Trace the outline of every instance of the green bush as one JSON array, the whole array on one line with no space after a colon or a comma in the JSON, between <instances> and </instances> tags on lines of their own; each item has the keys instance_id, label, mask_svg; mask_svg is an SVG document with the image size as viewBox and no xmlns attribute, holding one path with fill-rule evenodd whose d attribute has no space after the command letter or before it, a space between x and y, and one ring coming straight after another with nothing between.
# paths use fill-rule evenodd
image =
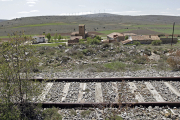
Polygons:
<instances>
[{"instance_id":1,"label":"green bush","mask_svg":"<svg viewBox=\"0 0 180 120\"><path fill-rule=\"evenodd\" d=\"M125 40L129 39L128 38L128 36L125 36Z\"/></svg>"},{"instance_id":2,"label":"green bush","mask_svg":"<svg viewBox=\"0 0 180 120\"><path fill-rule=\"evenodd\" d=\"M151 44L154 45L161 45L162 41L160 40L155 40L154 42L153 40Z\"/></svg>"},{"instance_id":3,"label":"green bush","mask_svg":"<svg viewBox=\"0 0 180 120\"><path fill-rule=\"evenodd\" d=\"M87 39L87 43L92 45L95 44L99 44L101 42L97 39L93 39L89 38Z\"/></svg>"},{"instance_id":4,"label":"green bush","mask_svg":"<svg viewBox=\"0 0 180 120\"><path fill-rule=\"evenodd\" d=\"M46 36L48 39L48 43L50 43L51 38L51 34L49 32Z\"/></svg>"},{"instance_id":5,"label":"green bush","mask_svg":"<svg viewBox=\"0 0 180 120\"><path fill-rule=\"evenodd\" d=\"M99 40L103 39L99 36L96 36L95 39Z\"/></svg>"},{"instance_id":6,"label":"green bush","mask_svg":"<svg viewBox=\"0 0 180 120\"><path fill-rule=\"evenodd\" d=\"M79 39L79 44L85 44L86 43L84 39Z\"/></svg>"},{"instance_id":7,"label":"green bush","mask_svg":"<svg viewBox=\"0 0 180 120\"><path fill-rule=\"evenodd\" d=\"M134 45L138 46L142 44L138 41L134 41L133 44Z\"/></svg>"},{"instance_id":8,"label":"green bush","mask_svg":"<svg viewBox=\"0 0 180 120\"><path fill-rule=\"evenodd\" d=\"M43 116L44 120L62 120L62 116L58 113L58 109L56 108L47 108L47 109L43 111Z\"/></svg>"}]
</instances>

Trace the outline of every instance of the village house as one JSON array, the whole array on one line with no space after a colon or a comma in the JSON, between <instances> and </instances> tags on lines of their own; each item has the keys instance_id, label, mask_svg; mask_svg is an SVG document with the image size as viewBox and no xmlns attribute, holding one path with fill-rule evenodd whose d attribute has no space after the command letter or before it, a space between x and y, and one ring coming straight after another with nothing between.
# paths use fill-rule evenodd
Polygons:
<instances>
[{"instance_id":1,"label":"village house","mask_svg":"<svg viewBox=\"0 0 180 120\"><path fill-rule=\"evenodd\" d=\"M112 33L108 35L107 36L107 41L109 41L109 43L116 42L124 41L125 37L123 34L115 32Z\"/></svg>"},{"instance_id":2,"label":"village house","mask_svg":"<svg viewBox=\"0 0 180 120\"><path fill-rule=\"evenodd\" d=\"M128 36L128 39L132 39L131 36L136 36L138 34L130 33L123 33L123 34L125 37ZM124 40L125 40L125 39L124 38Z\"/></svg>"},{"instance_id":3,"label":"village house","mask_svg":"<svg viewBox=\"0 0 180 120\"><path fill-rule=\"evenodd\" d=\"M136 41L141 43L142 44L149 44L153 43L151 42L155 40L159 40L161 39L157 36L147 35L131 35L133 36L129 36L127 40L122 41L122 44L134 44L132 43Z\"/></svg>"},{"instance_id":4,"label":"village house","mask_svg":"<svg viewBox=\"0 0 180 120\"><path fill-rule=\"evenodd\" d=\"M45 35L40 35L38 36L33 36L33 43L45 43L46 42L45 39Z\"/></svg>"},{"instance_id":5,"label":"village house","mask_svg":"<svg viewBox=\"0 0 180 120\"><path fill-rule=\"evenodd\" d=\"M72 32L71 35L70 40L68 40L68 45L71 44L75 44L79 43L79 39L84 39L88 36L88 32L85 31L85 25L84 24L80 24L79 27L79 32Z\"/></svg>"},{"instance_id":6,"label":"village house","mask_svg":"<svg viewBox=\"0 0 180 120\"><path fill-rule=\"evenodd\" d=\"M131 39L130 40L134 41L132 42L136 41L140 42L142 44L149 44L153 43L151 42L155 40L159 40L161 39L157 36L147 35L137 35L135 36L131 36Z\"/></svg>"}]
</instances>

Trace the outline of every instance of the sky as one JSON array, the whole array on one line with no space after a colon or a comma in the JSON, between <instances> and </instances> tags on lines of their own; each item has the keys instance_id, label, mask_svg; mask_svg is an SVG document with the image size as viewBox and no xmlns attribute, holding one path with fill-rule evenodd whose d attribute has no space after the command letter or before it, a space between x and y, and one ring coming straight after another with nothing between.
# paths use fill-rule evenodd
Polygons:
<instances>
[{"instance_id":1,"label":"sky","mask_svg":"<svg viewBox=\"0 0 180 120\"><path fill-rule=\"evenodd\" d=\"M134 16L145 15L165 15L176 16L180 16L180 0L0 0L0 19L8 19L8 20L16 18L35 16L44 16L49 15L47 16L58 15L81 15L86 14L103 13L107 13L123 15L130 15Z\"/></svg>"}]
</instances>

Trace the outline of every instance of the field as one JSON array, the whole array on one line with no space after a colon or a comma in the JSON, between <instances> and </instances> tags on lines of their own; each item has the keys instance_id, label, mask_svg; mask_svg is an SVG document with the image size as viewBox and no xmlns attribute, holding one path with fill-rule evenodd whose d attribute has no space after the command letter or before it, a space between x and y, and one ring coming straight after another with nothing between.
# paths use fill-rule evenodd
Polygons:
<instances>
[{"instance_id":1,"label":"field","mask_svg":"<svg viewBox=\"0 0 180 120\"><path fill-rule=\"evenodd\" d=\"M180 34L180 18L175 16L151 16L153 15L145 16L125 16L109 14L91 14L93 15L71 16L47 16L31 17L14 19L0 22L0 38L8 38L6 34L11 34L15 31L20 31L24 30L25 35L33 35L37 34L39 35L44 33L49 33L53 34L57 33L62 35L63 36L70 36L70 32L78 31L78 25L81 24L85 24L86 26L86 31L90 32L90 33L94 32L102 36L106 36L108 34L112 32L135 32L136 34L160 34L158 33L172 34L172 25L174 22L176 23L175 28L175 34ZM150 33L146 32L144 33L144 31L148 30L152 31Z\"/></svg>"},{"instance_id":2,"label":"field","mask_svg":"<svg viewBox=\"0 0 180 120\"><path fill-rule=\"evenodd\" d=\"M24 27L22 28L29 27L37 27L44 26L57 25L57 26L60 25L70 25L72 24L62 23L48 23L44 24L40 24L26 25L22 26L12 27L13 28L21 28Z\"/></svg>"}]
</instances>

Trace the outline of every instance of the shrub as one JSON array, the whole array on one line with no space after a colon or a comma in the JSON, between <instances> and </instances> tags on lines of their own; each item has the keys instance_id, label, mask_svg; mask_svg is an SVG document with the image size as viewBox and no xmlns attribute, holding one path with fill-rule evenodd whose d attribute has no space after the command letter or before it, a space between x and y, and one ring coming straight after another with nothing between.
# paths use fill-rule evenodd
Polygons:
<instances>
[{"instance_id":1,"label":"shrub","mask_svg":"<svg viewBox=\"0 0 180 120\"><path fill-rule=\"evenodd\" d=\"M133 44L134 45L138 46L142 44L138 41L134 41Z\"/></svg>"},{"instance_id":2,"label":"shrub","mask_svg":"<svg viewBox=\"0 0 180 120\"><path fill-rule=\"evenodd\" d=\"M153 40L151 44L154 45L161 45L162 41L160 40L155 40L154 42Z\"/></svg>"},{"instance_id":3,"label":"shrub","mask_svg":"<svg viewBox=\"0 0 180 120\"><path fill-rule=\"evenodd\" d=\"M71 114L72 115L76 116L77 115L76 111L72 109L70 112Z\"/></svg>"},{"instance_id":4,"label":"shrub","mask_svg":"<svg viewBox=\"0 0 180 120\"><path fill-rule=\"evenodd\" d=\"M140 57L134 61L134 63L139 64L143 64L147 63L147 57L146 56L142 56Z\"/></svg>"},{"instance_id":5,"label":"shrub","mask_svg":"<svg viewBox=\"0 0 180 120\"><path fill-rule=\"evenodd\" d=\"M89 38L87 39L87 43L92 45L93 44L99 44L101 42L97 39L93 39Z\"/></svg>"},{"instance_id":6,"label":"shrub","mask_svg":"<svg viewBox=\"0 0 180 120\"><path fill-rule=\"evenodd\" d=\"M104 43L106 44L103 44L103 48L108 48L110 45L108 43Z\"/></svg>"},{"instance_id":7,"label":"shrub","mask_svg":"<svg viewBox=\"0 0 180 120\"><path fill-rule=\"evenodd\" d=\"M49 32L46 36L48 39L48 43L49 43L51 38L51 34Z\"/></svg>"},{"instance_id":8,"label":"shrub","mask_svg":"<svg viewBox=\"0 0 180 120\"><path fill-rule=\"evenodd\" d=\"M81 114L84 119L86 115L90 115L91 111L89 110L84 110L86 111L82 111Z\"/></svg>"},{"instance_id":9,"label":"shrub","mask_svg":"<svg viewBox=\"0 0 180 120\"><path fill-rule=\"evenodd\" d=\"M58 109L56 108L47 108L47 109L43 111L43 116L44 120L62 120L62 116L58 113Z\"/></svg>"},{"instance_id":10,"label":"shrub","mask_svg":"<svg viewBox=\"0 0 180 120\"><path fill-rule=\"evenodd\" d=\"M144 51L145 54L149 56L151 55L151 50L150 50L146 48Z\"/></svg>"},{"instance_id":11,"label":"shrub","mask_svg":"<svg viewBox=\"0 0 180 120\"><path fill-rule=\"evenodd\" d=\"M157 51L155 50L152 52L155 54L157 54Z\"/></svg>"},{"instance_id":12,"label":"shrub","mask_svg":"<svg viewBox=\"0 0 180 120\"><path fill-rule=\"evenodd\" d=\"M102 39L100 36L96 36L95 39L99 40L103 40Z\"/></svg>"},{"instance_id":13,"label":"shrub","mask_svg":"<svg viewBox=\"0 0 180 120\"><path fill-rule=\"evenodd\" d=\"M173 70L180 70L180 50L176 51L177 52L173 55L168 57L170 58L167 59L168 64L172 67Z\"/></svg>"},{"instance_id":14,"label":"shrub","mask_svg":"<svg viewBox=\"0 0 180 120\"><path fill-rule=\"evenodd\" d=\"M103 54L100 56L105 58L109 56L106 54Z\"/></svg>"},{"instance_id":15,"label":"shrub","mask_svg":"<svg viewBox=\"0 0 180 120\"><path fill-rule=\"evenodd\" d=\"M128 38L128 36L125 36L125 40L129 39Z\"/></svg>"},{"instance_id":16,"label":"shrub","mask_svg":"<svg viewBox=\"0 0 180 120\"><path fill-rule=\"evenodd\" d=\"M79 39L79 44L85 44L86 43L84 39Z\"/></svg>"},{"instance_id":17,"label":"shrub","mask_svg":"<svg viewBox=\"0 0 180 120\"><path fill-rule=\"evenodd\" d=\"M63 38L59 33L58 40L63 39Z\"/></svg>"},{"instance_id":18,"label":"shrub","mask_svg":"<svg viewBox=\"0 0 180 120\"><path fill-rule=\"evenodd\" d=\"M87 55L88 53L92 54L96 52L92 49L85 49L81 52L83 52L83 54Z\"/></svg>"},{"instance_id":19,"label":"shrub","mask_svg":"<svg viewBox=\"0 0 180 120\"><path fill-rule=\"evenodd\" d=\"M42 50L39 52L41 55L45 53L44 50Z\"/></svg>"},{"instance_id":20,"label":"shrub","mask_svg":"<svg viewBox=\"0 0 180 120\"><path fill-rule=\"evenodd\" d=\"M114 70L124 70L126 66L127 65L121 62L117 61L115 62L104 64L104 67Z\"/></svg>"}]
</instances>

